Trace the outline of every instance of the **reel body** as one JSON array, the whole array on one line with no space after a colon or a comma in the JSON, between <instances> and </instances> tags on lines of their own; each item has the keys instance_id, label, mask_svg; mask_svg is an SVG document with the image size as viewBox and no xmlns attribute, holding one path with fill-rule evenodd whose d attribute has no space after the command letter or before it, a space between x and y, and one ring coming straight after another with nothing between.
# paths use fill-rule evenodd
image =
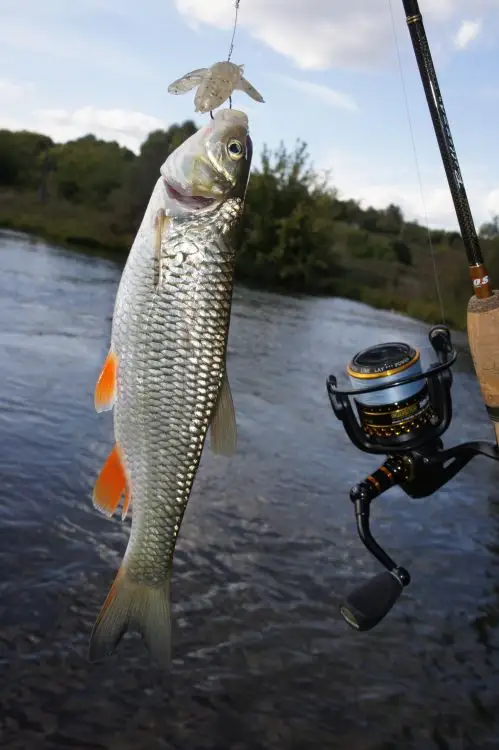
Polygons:
<instances>
[{"instance_id":1,"label":"reel body","mask_svg":"<svg viewBox=\"0 0 499 750\"><path fill-rule=\"evenodd\" d=\"M476 455L483 455L499 461L497 445L483 442L468 442L445 450L441 437L452 421L452 366L457 356L448 327L439 324L429 331L429 340L437 359L426 371L422 371L420 351L400 341L375 346L358 353L347 366L352 389L339 389L335 375L327 377L327 390L333 410L353 444L362 451L386 457L382 465L350 490L350 498L354 506L358 533L365 547L384 567L385 571L353 591L345 600L339 611L347 623L356 630L368 630L376 626L388 613L411 580L409 572L397 564L375 540L370 529L370 503L380 495L397 484L411 498L422 498L431 495L449 481Z\"/></svg>"},{"instance_id":2,"label":"reel body","mask_svg":"<svg viewBox=\"0 0 499 750\"><path fill-rule=\"evenodd\" d=\"M349 365L347 370L356 386L350 390L338 388L336 376L330 375L327 380L327 390L334 413L343 423L344 428L354 445L365 452L376 454L401 453L417 449L437 440L450 425L452 417L452 404L450 392L452 384L452 375L450 368L457 358L447 327L437 326L430 330L429 338L438 360L424 373L421 368L419 352L405 344L395 343L376 346L357 354ZM376 364L370 363L384 354L388 355L386 363ZM394 363L396 356L400 362L403 349L408 365ZM362 368L371 372L355 372ZM359 382L363 383L363 387L357 387ZM359 417L354 412L354 403Z\"/></svg>"}]
</instances>

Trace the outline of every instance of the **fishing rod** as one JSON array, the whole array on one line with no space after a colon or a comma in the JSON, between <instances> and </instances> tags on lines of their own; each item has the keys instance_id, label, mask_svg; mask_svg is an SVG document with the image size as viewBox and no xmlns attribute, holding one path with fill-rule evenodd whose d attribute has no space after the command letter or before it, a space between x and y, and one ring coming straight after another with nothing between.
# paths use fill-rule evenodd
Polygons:
<instances>
[{"instance_id":1,"label":"fishing rod","mask_svg":"<svg viewBox=\"0 0 499 750\"><path fill-rule=\"evenodd\" d=\"M447 179L467 256L474 294L468 305L467 320L468 338L474 364L483 397L489 416L493 422L497 441L499 444L499 292L493 289L484 261L474 223L436 74L421 14L417 0L402 0L408 27Z\"/></svg>"},{"instance_id":2,"label":"fishing rod","mask_svg":"<svg viewBox=\"0 0 499 750\"><path fill-rule=\"evenodd\" d=\"M374 538L370 526L370 507L373 500L392 487L399 486L411 499L430 496L457 475L474 457L480 455L499 462L499 292L493 289L483 258L435 70L421 14L417 0L402 0L410 35L465 249L474 293L468 304L467 319L468 338L474 365L487 411L495 430L495 442L470 441L445 449L442 436L452 421L452 367L457 357L448 326L436 325L429 331L429 341L437 359L423 372L419 350L403 342L390 342L371 347L355 355L347 367L351 389L340 388L334 374L327 378L327 392L335 415L341 422L352 443L363 452L387 456L379 468L350 490L350 499L354 505L357 530L363 544L385 569L349 594L339 609L347 624L357 630L371 630L386 616L411 580L409 571L395 562Z\"/></svg>"}]
</instances>

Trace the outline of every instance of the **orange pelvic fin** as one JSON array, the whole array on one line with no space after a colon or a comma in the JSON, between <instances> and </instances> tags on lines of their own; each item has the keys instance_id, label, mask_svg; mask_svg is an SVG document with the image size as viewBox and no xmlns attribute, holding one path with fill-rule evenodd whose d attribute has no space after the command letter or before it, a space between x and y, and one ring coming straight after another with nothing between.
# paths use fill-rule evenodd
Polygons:
<instances>
[{"instance_id":1,"label":"orange pelvic fin","mask_svg":"<svg viewBox=\"0 0 499 750\"><path fill-rule=\"evenodd\" d=\"M114 352L109 351L104 363L95 388L94 401L95 407L97 412L107 411L113 408L116 399L117 385L118 357Z\"/></svg>"},{"instance_id":2,"label":"orange pelvic fin","mask_svg":"<svg viewBox=\"0 0 499 750\"><path fill-rule=\"evenodd\" d=\"M93 505L100 511L109 517L111 517L118 507L124 492L126 505L123 509L122 519L126 514L130 501L130 497L124 468L117 445L115 444L104 465L95 483L93 494Z\"/></svg>"}]
</instances>

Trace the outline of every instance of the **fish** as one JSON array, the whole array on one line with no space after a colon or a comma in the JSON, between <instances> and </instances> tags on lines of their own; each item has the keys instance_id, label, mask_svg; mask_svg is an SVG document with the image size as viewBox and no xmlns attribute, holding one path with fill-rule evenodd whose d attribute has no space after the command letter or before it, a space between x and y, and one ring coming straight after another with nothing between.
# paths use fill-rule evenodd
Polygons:
<instances>
[{"instance_id":1,"label":"fish","mask_svg":"<svg viewBox=\"0 0 499 750\"><path fill-rule=\"evenodd\" d=\"M264 103L264 99L261 95L243 75L244 71L244 65L237 65L229 61L216 63L208 68L202 68L191 71L175 81L168 88L168 92L176 95L186 93L194 88L198 87L194 100L195 112L207 113L222 105L225 101L231 97L234 90L242 90L257 102Z\"/></svg>"},{"instance_id":2,"label":"fish","mask_svg":"<svg viewBox=\"0 0 499 750\"><path fill-rule=\"evenodd\" d=\"M165 669L171 668L171 625L170 584L175 546L209 429L213 453L231 457L238 446L235 412L226 366L236 251L239 238L253 150L246 113L222 108L206 126L187 139L164 161L121 277L115 301L109 350L95 387L94 401L97 412L112 411L115 443L94 485L93 506L111 518L122 503L122 519L132 507L131 530L123 559L91 633L88 656L92 662L113 654L126 630L138 629L153 660Z\"/></svg>"}]
</instances>

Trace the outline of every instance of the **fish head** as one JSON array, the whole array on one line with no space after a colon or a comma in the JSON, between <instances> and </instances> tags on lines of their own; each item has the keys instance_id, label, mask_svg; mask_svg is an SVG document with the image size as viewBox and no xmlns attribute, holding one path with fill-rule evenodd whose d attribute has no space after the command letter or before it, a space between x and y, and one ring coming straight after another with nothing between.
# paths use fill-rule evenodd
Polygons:
<instances>
[{"instance_id":1,"label":"fish head","mask_svg":"<svg viewBox=\"0 0 499 750\"><path fill-rule=\"evenodd\" d=\"M230 108L217 111L210 123L182 143L168 158L161 168L168 196L173 206L181 211L202 211L211 210L229 198L244 197L248 180L252 156L252 143L249 133L248 119L245 113Z\"/></svg>"}]
</instances>

